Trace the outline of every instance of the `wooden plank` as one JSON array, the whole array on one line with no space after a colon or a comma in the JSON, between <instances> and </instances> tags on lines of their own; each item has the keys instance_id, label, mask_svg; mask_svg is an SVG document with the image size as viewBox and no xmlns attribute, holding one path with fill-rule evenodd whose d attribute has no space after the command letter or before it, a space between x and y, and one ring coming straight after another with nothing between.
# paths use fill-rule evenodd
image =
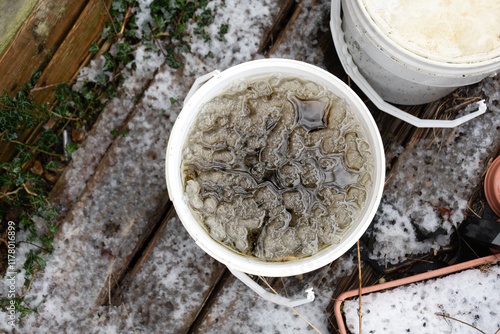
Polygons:
<instances>
[{"instance_id":1,"label":"wooden plank","mask_svg":"<svg viewBox=\"0 0 500 334\"><path fill-rule=\"evenodd\" d=\"M301 11L303 6L302 4L302 0L300 0L296 6L292 7L293 11L286 26L282 29L280 33L277 37L276 41L272 46L268 52L266 53L266 57L268 57L274 54L279 47L281 43L282 40L286 38L286 34L291 28L294 22L297 18L299 15Z\"/></svg>"},{"instance_id":2,"label":"wooden plank","mask_svg":"<svg viewBox=\"0 0 500 334\"><path fill-rule=\"evenodd\" d=\"M98 244L112 240L113 245L103 248L103 252L111 254L112 259L108 266L94 266L95 287L87 292L93 301L95 307L108 303L114 286L113 282L121 279L145 248L164 213L170 205L163 175L159 180L157 175L151 175L149 164L163 162L163 152L164 138L168 138L169 130L168 126L160 126L151 131L150 124L160 124L162 116L159 111L154 113L140 101L125 121L124 128L133 123L126 138L120 136L113 142L88 181L80 197L73 205L64 219L65 224L69 224L74 231L71 235L66 237L71 243ZM129 138L145 136L147 132L153 142L163 144L150 147L142 145L140 139L135 141L145 152L139 153L136 147L129 145ZM81 261L90 263L94 261L84 253L80 253ZM90 237L82 237L94 230L102 231L102 234L94 234ZM190 82L186 80L178 80L175 82L184 82L186 93ZM143 175L149 175L149 180Z\"/></svg>"},{"instance_id":3,"label":"wooden plank","mask_svg":"<svg viewBox=\"0 0 500 334\"><path fill-rule=\"evenodd\" d=\"M34 7L38 2L38 0L20 0L14 1L4 0L0 0L0 22L3 24L0 24L0 56L4 52L20 28L31 13Z\"/></svg>"},{"instance_id":4,"label":"wooden plank","mask_svg":"<svg viewBox=\"0 0 500 334\"><path fill-rule=\"evenodd\" d=\"M111 45L110 42L100 40L100 33L106 20L107 14L104 5L109 7L112 2L111 0L93 0L86 8L74 28L70 33L67 40L61 48L62 55L60 58L56 55L47 68L56 68L61 67L60 63L65 63L70 62L69 66L73 66L73 76L70 81L74 80L82 68L88 64L92 59L98 59L103 53L108 51ZM134 95L139 98L133 101L133 105L126 104L127 99L113 100L108 102L89 132L87 137L102 137L114 129L121 133L124 129L128 121L133 114L135 107L142 97L143 91L148 87L152 79L143 79L143 87L138 87L128 92L130 95ZM72 189L67 186L67 181L66 177L69 170L76 170L72 160L54 186L51 192L50 196L64 211L68 210L76 199L71 193ZM78 146L84 150L93 149L97 146L102 146L103 142L107 142L105 151L100 155L95 152L92 160L87 164L93 166L98 166L112 143L112 140L101 139L98 145L94 142L89 143L85 141ZM108 129L109 124L102 124L105 122L110 123L109 120L102 122L103 117L107 119L116 107L121 110L120 117L112 116L114 124L112 129ZM72 58L67 56L66 49L69 53L73 53L77 50L78 56L82 60L79 65L74 63ZM99 51L94 55L88 52L90 46L94 41L101 45ZM83 42L84 46L80 46L79 40L81 31L88 37ZM94 171L84 173L80 173L80 177L85 177L87 182ZM43 78L50 79L50 72L45 75L45 71L39 81L41 87ZM86 21L90 19L95 24L90 24ZM62 80L62 78L56 79L52 78L53 81ZM87 169L79 165L78 169ZM60 73L56 73L55 76L60 76ZM95 22L99 16L99 22ZM123 120L117 122L121 117Z\"/></svg>"},{"instance_id":5,"label":"wooden plank","mask_svg":"<svg viewBox=\"0 0 500 334\"><path fill-rule=\"evenodd\" d=\"M92 158L85 164L79 163L75 166L74 160L71 160L54 186L50 194L50 198L54 201L63 212L67 212L76 200L77 201L81 194L91 190L97 183L99 179L97 176L100 172L95 175L99 165L102 161L107 159L108 150L114 141L109 132L115 129L120 133L125 129L127 122L133 114L137 101L131 103L125 99L109 101L88 133L87 138L100 138L98 143L93 140L88 141L86 140L79 144L79 149L89 151L93 151ZM68 173L73 174L77 173L79 178L79 182L86 185L81 189L75 189L70 185L75 181L67 179ZM119 108L120 112L120 117L114 116L114 110ZM150 80L144 81L144 89L149 86ZM108 167L109 161L103 163ZM112 123L109 121L112 116ZM101 166L101 170L106 169ZM138 94L140 92L134 91Z\"/></svg>"},{"instance_id":6,"label":"wooden plank","mask_svg":"<svg viewBox=\"0 0 500 334\"><path fill-rule=\"evenodd\" d=\"M35 72L43 70L64 40L85 7L88 1L70 0L40 0L29 17L0 58L0 92L6 91L11 97L28 82ZM10 143L0 142L0 161L9 161L17 152ZM19 141L26 142L37 134L41 126L36 129L27 131L19 137ZM52 72L63 72L67 70L61 67L56 69L52 68Z\"/></svg>"},{"instance_id":7,"label":"wooden plank","mask_svg":"<svg viewBox=\"0 0 500 334\"><path fill-rule=\"evenodd\" d=\"M189 318L190 326L186 333L193 333L201 324L204 319L206 319L216 300L218 295L220 294L228 282L228 281L236 279L226 267L222 267L219 271L219 276L215 278L218 279L211 282L212 287L209 293L201 304L195 317Z\"/></svg>"},{"instance_id":8,"label":"wooden plank","mask_svg":"<svg viewBox=\"0 0 500 334\"><path fill-rule=\"evenodd\" d=\"M299 306L293 309L264 300L257 296L255 292L251 290L232 275L224 282L219 293L215 294L207 304L204 310L191 329L190 333L263 332L292 333L315 333L319 332L326 333L332 327L329 306L333 301L330 296L340 293L339 288L344 290L346 277L350 279L346 283L353 284L357 283L358 271L353 265L354 256L349 252L329 265L319 269L302 275L289 277L253 277L257 282L268 291L289 298L303 298L305 288L313 287L316 297L313 302ZM365 280L373 282L371 267L363 267Z\"/></svg>"},{"instance_id":9,"label":"wooden plank","mask_svg":"<svg viewBox=\"0 0 500 334\"><path fill-rule=\"evenodd\" d=\"M271 27L267 30L263 37L258 51L257 52L264 55L269 56L269 50L273 49L275 45L278 46L281 42L282 38L279 37L284 34L284 30L289 24L292 16L296 15L297 9L297 2L294 0L282 0L279 2L283 2L278 6L281 8Z\"/></svg>"},{"instance_id":10,"label":"wooden plank","mask_svg":"<svg viewBox=\"0 0 500 334\"><path fill-rule=\"evenodd\" d=\"M54 92L58 83L67 83L73 81L77 76L81 68L87 64L90 60L92 55L89 51L91 44L100 40L100 35L105 24L109 18L106 11L106 6L110 8L112 0L90 0L60 46L43 71L41 76L32 90L30 96L34 102L40 104L55 101ZM32 131L28 131L21 137L21 141L30 144L39 139L38 135L43 124L41 124ZM0 161L10 160L16 151L11 144L3 143L0 157Z\"/></svg>"},{"instance_id":11,"label":"wooden plank","mask_svg":"<svg viewBox=\"0 0 500 334\"><path fill-rule=\"evenodd\" d=\"M229 275L225 266L215 260L201 250L192 240L177 217L173 218L170 214L165 217L155 238L149 245L141 258L123 282L119 283L119 287L111 297L111 305L126 308L128 313L128 319L118 314L112 314L106 315L114 322L119 322L124 329L147 333L163 332L168 329L169 333L187 333L204 305L212 294L216 294L219 283L228 279Z\"/></svg>"},{"instance_id":12,"label":"wooden plank","mask_svg":"<svg viewBox=\"0 0 500 334\"><path fill-rule=\"evenodd\" d=\"M8 94L13 94L23 86L31 77L36 72L44 68L59 47L77 19L88 1L74 0L40 0L27 20L0 59L0 73L4 74L0 78L0 91L5 90Z\"/></svg>"},{"instance_id":13,"label":"wooden plank","mask_svg":"<svg viewBox=\"0 0 500 334\"><path fill-rule=\"evenodd\" d=\"M87 58L91 44L100 40L102 30L109 17L106 12L106 8L111 6L112 0L90 0L75 23L65 39L44 70L35 87L32 96L37 103L51 102L53 99L53 93L56 87L38 90L39 88L70 81L75 77Z\"/></svg>"},{"instance_id":14,"label":"wooden plank","mask_svg":"<svg viewBox=\"0 0 500 334\"><path fill-rule=\"evenodd\" d=\"M150 237L145 242L144 249L136 253L137 260L132 262L128 267L128 271L124 273L124 277L122 277L122 280L130 280L130 278L135 276L142 268L147 261L153 252L158 242L158 240L163 234L166 228L167 224L172 218L176 217L176 213L171 200L168 203L169 206L166 213L165 217L161 219L158 228L154 230Z\"/></svg>"},{"instance_id":15,"label":"wooden plank","mask_svg":"<svg viewBox=\"0 0 500 334\"><path fill-rule=\"evenodd\" d=\"M72 81L78 74L81 68L87 64L90 59L89 47L92 43L100 39L100 34L108 18L105 6L110 7L112 0L91 0L84 9L74 25L42 73L40 78L32 91L31 96L35 103L53 102L54 98L54 92L55 88L54 84ZM11 159L16 153L14 146L7 143L1 143L0 150L0 161L6 161ZM20 139L23 142L30 144L39 139L37 138L42 125L31 131L26 131ZM47 85L51 88L42 89Z\"/></svg>"},{"instance_id":16,"label":"wooden plank","mask_svg":"<svg viewBox=\"0 0 500 334\"><path fill-rule=\"evenodd\" d=\"M162 216L170 205L166 190L160 195L154 196L155 200L149 202L149 207L140 204L133 200L140 191L137 183L137 192L124 197L117 187L111 186L114 190L106 198L106 203L95 203L97 197L96 193L103 193L103 188L110 187L110 183L114 181L112 175L117 172L115 164L117 160L123 163L114 149L118 146L115 141L101 161L82 195L64 220L69 221L77 220L83 207L94 206L98 211L92 214L92 220L85 218L89 224L105 225L110 238L120 238L119 244L127 244L128 250L121 252L121 246L108 250L116 259L110 267L109 272L100 280L122 279L135 257L148 241ZM94 302L96 306L108 303L113 284L101 286L100 291L96 293ZM119 179L119 186L128 187L127 180ZM133 178L137 170L132 167L127 177ZM121 205L122 201L129 205ZM140 221L136 221L140 217Z\"/></svg>"},{"instance_id":17,"label":"wooden plank","mask_svg":"<svg viewBox=\"0 0 500 334\"><path fill-rule=\"evenodd\" d=\"M340 296L343 292L353 290L359 287L359 271L357 267L349 274L347 274L339 280L337 282L332 294L331 295L331 299L325 311L329 316L332 332L337 333L338 331L338 326L335 318L334 311L334 307L336 299ZM380 277L371 267L365 263L362 263L361 268L361 286L370 286L376 284L376 283Z\"/></svg>"}]
</instances>

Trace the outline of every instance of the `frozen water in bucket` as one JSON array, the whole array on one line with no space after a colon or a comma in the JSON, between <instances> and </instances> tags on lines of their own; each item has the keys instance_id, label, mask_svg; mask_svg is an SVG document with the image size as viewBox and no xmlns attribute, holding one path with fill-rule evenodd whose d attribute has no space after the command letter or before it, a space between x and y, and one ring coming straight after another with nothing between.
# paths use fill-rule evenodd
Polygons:
<instances>
[{"instance_id":1,"label":"frozen water in bucket","mask_svg":"<svg viewBox=\"0 0 500 334\"><path fill-rule=\"evenodd\" d=\"M296 275L317 269L331 262L350 249L364 232L373 219L381 198L385 176L385 164L383 147L378 129L369 111L360 99L347 85L331 74L315 66L293 60L277 59L267 59L244 63L222 72L214 72L195 83L185 102L185 105L173 127L167 150L166 161L166 175L169 195L184 226L196 243L207 253L225 265L252 289L258 289L257 293L266 295L265 291L251 283L251 279L243 273L275 277ZM313 255L286 262L264 261L258 258L244 255L230 249L211 237L204 226L194 217L184 194L183 176L181 171L182 161L182 149L201 106L228 89L234 83L246 79L269 75L269 73L297 77L323 85L336 96L344 101L355 114L366 136L366 140L372 151L373 161L372 188L367 192L365 204L361 210L357 219L342 237L338 244L325 247ZM317 115L299 118L302 125L310 129L322 128ZM308 291L307 297L299 299L300 303L312 301L312 292ZM297 305L297 301L273 301L286 305Z\"/></svg>"}]
</instances>

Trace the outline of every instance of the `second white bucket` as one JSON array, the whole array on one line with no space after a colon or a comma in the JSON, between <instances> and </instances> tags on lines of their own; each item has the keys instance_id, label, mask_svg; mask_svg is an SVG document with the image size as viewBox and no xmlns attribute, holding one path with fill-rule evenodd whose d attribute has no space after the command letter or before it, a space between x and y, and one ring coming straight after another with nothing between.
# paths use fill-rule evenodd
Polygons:
<instances>
[{"instance_id":1,"label":"second white bucket","mask_svg":"<svg viewBox=\"0 0 500 334\"><path fill-rule=\"evenodd\" d=\"M440 99L459 87L475 83L490 75L494 74L500 70L500 57L498 48L490 52L485 56L478 57L478 61L457 62L435 59L418 54L399 44L381 28L367 10L367 0L332 0L331 23L332 36L340 59L346 72L363 91L381 110L391 113L395 116L404 113L384 101L406 105L423 104ZM401 118L417 126L428 127L449 127L458 125L471 118L472 116L457 122L435 122L419 123L410 117L406 118ZM341 2L344 16L341 16ZM483 113L485 108L479 108ZM480 112L473 115L478 116Z\"/></svg>"}]
</instances>

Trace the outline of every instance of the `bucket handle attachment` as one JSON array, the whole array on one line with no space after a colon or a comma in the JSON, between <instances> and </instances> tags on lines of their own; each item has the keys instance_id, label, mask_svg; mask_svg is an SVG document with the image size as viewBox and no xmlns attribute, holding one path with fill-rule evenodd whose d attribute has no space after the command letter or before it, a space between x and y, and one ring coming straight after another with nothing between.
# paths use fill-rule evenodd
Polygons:
<instances>
[{"instance_id":1,"label":"bucket handle attachment","mask_svg":"<svg viewBox=\"0 0 500 334\"><path fill-rule=\"evenodd\" d=\"M484 100L478 101L478 110L469 114L453 120L440 120L422 119L408 113L386 102L382 98L365 79L354 63L352 57L349 53L344 37L341 25L341 0L333 0L332 2L330 26L335 47L345 72L352 78L357 85L370 99L379 109L389 114L417 127L424 128L452 128L462 124L486 112L486 105Z\"/></svg>"},{"instance_id":2,"label":"bucket handle attachment","mask_svg":"<svg viewBox=\"0 0 500 334\"><path fill-rule=\"evenodd\" d=\"M184 106L192 96L201 86L214 77L218 77L220 75L220 71L219 70L215 70L213 71L208 73L197 78L191 87L183 102Z\"/></svg>"},{"instance_id":3,"label":"bucket handle attachment","mask_svg":"<svg viewBox=\"0 0 500 334\"><path fill-rule=\"evenodd\" d=\"M242 272L232 268L228 267L232 274L236 277L242 282L264 299L273 303L293 308L297 306L312 302L316 298L312 287L305 290L306 296L307 297L295 299L289 299L267 291L257 283L253 280L246 274Z\"/></svg>"}]
</instances>

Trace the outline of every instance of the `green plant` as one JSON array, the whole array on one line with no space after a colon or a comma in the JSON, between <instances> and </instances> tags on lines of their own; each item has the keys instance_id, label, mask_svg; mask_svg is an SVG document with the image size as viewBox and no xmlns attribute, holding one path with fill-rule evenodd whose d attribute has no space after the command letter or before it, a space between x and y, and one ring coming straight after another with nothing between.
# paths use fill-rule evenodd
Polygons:
<instances>
[{"instance_id":1,"label":"green plant","mask_svg":"<svg viewBox=\"0 0 500 334\"><path fill-rule=\"evenodd\" d=\"M122 129L121 134L121 135L123 138L127 137L127 136L129 132L128 130L124 129ZM118 130L114 129L115 130L110 131L111 135L116 138L119 135Z\"/></svg>"},{"instance_id":2,"label":"green plant","mask_svg":"<svg viewBox=\"0 0 500 334\"><path fill-rule=\"evenodd\" d=\"M149 7L152 22L142 25L143 36L140 40L135 33L138 28L135 17L127 15L135 3L135 0L114 0L110 12L111 19L108 28L111 32L107 38L111 40L119 40L119 53L114 57L126 66L132 59L131 54L138 45L144 45L153 50L160 51L165 55L167 64L173 68L179 68L182 63L182 54L192 52L189 44L190 32L186 28L189 23L195 23L194 33L199 35L207 42L212 41L205 28L212 23L214 14L211 9L207 7L209 0L154 0ZM223 36L228 30L228 24L222 24L219 29L218 38L223 41ZM201 14L195 14L201 9ZM160 41L165 41L164 47ZM91 50L95 50L95 46Z\"/></svg>"},{"instance_id":3,"label":"green plant","mask_svg":"<svg viewBox=\"0 0 500 334\"><path fill-rule=\"evenodd\" d=\"M37 311L37 308L30 308L29 306L25 306L20 298L16 298L12 301L14 302L14 306L16 310L20 315L19 316L18 322L20 323L24 317ZM8 298L2 297L4 298L0 298L0 309L5 312L7 312L6 304L10 304L10 300Z\"/></svg>"},{"instance_id":4,"label":"green plant","mask_svg":"<svg viewBox=\"0 0 500 334\"><path fill-rule=\"evenodd\" d=\"M11 98L5 92L0 101L0 129L2 142L10 142L14 144L18 154L10 161L0 162L0 209L1 221L5 223L11 220L18 222L15 226L15 231L24 230L28 232L26 243L34 244L38 248L29 252L23 267L26 272L24 285L27 289L36 272L44 268L45 262L44 257L53 250L52 242L58 225L52 222L60 214L48 198L48 191L49 187L46 180L40 175L32 171L28 168L35 155L43 154L48 162L49 167L55 165L49 160L63 156L55 152L55 147L60 141L53 129L46 129L42 128L37 142L33 145L28 145L18 140L25 132L47 122L53 115L53 111L45 104L37 104L30 98L29 93L39 76L37 73L33 78L15 97ZM4 275L7 270L7 230L3 223L0 230L4 243L0 244L1 263L0 274ZM32 312L32 310L19 295L12 299L21 318ZM35 215L49 222L43 229L37 228L33 220ZM5 309L7 298L2 298L1 307Z\"/></svg>"},{"instance_id":5,"label":"green plant","mask_svg":"<svg viewBox=\"0 0 500 334\"><path fill-rule=\"evenodd\" d=\"M224 36L228 31L229 26L227 25L229 24L221 24L221 26L219 28L218 35L218 39L222 41L227 42Z\"/></svg>"},{"instance_id":6,"label":"green plant","mask_svg":"<svg viewBox=\"0 0 500 334\"><path fill-rule=\"evenodd\" d=\"M97 42L91 44L88 52L94 55L102 54L104 58L103 73L97 75L95 80L85 82L76 90L66 84L58 85L54 93L54 102L39 104L34 101L31 94L42 72L37 73L14 97L4 92L0 97L0 142L13 144L17 154L12 160L0 162L0 275L5 276L8 267L7 242L3 242L7 232L6 221L14 221L16 233L23 231L28 235L23 243L34 246L27 254L23 267L25 272L24 291L13 298L0 298L0 309L6 311L8 305L14 305L20 319L36 311L38 307L31 307L26 296L37 273L43 271L47 260L54 248L53 242L58 230L58 219L60 214L49 198L49 194L55 182L48 172L62 169L67 162L66 155L70 158L78 147L78 143L71 143L63 147L61 138L64 130L72 129L82 133L89 129L105 106L106 100L121 95L120 85L124 79L123 72L134 68L134 52L141 44L153 51L164 53L166 63L173 68L179 68L184 60L182 54L191 52L189 24L194 24L193 33L199 35L209 44L211 40L206 27L213 22L213 11L207 7L208 0L154 0L149 7L153 21L141 27L144 35L140 38L135 34L138 29L132 8L136 5L136 0L114 0L108 13L110 19L105 29L108 43L101 44ZM39 129L35 140L29 143L23 142L23 134ZM217 39L223 40L228 30L228 24L222 24L219 28ZM128 130L122 129L120 135L125 138L128 134ZM35 217L43 220L45 224L35 224ZM112 130L111 135L118 138L119 130ZM108 51L109 45L114 45L114 52ZM176 99L170 98L171 105L177 103ZM140 95L133 98L138 101Z\"/></svg>"},{"instance_id":7,"label":"green plant","mask_svg":"<svg viewBox=\"0 0 500 334\"><path fill-rule=\"evenodd\" d=\"M79 91L75 91L65 84L58 86L55 92L55 102L51 104L37 104L29 95L41 74L37 72L30 81L12 98L5 92L0 99L0 139L3 145L7 143L13 144L17 154L9 161L0 162L0 242L0 275L6 275L8 266L7 222L14 222L16 234L22 231L27 232L25 241L16 241L16 248L22 243L30 244L36 247L28 252L23 267L25 271L24 293L9 299L5 298L0 300L0 308L5 309L8 304L12 302L20 319L37 310L30 307L24 297L29 290L36 273L44 269L46 260L54 248L53 241L58 229L57 218L60 214L49 198L49 193L54 183L47 171L58 169L66 150L70 155L78 148L76 143L62 147L61 132L69 126L77 129L92 124L104 105L98 100L102 90L85 86ZM34 143L27 144L21 141L24 133L40 128ZM35 216L46 224L35 224Z\"/></svg>"}]
</instances>

